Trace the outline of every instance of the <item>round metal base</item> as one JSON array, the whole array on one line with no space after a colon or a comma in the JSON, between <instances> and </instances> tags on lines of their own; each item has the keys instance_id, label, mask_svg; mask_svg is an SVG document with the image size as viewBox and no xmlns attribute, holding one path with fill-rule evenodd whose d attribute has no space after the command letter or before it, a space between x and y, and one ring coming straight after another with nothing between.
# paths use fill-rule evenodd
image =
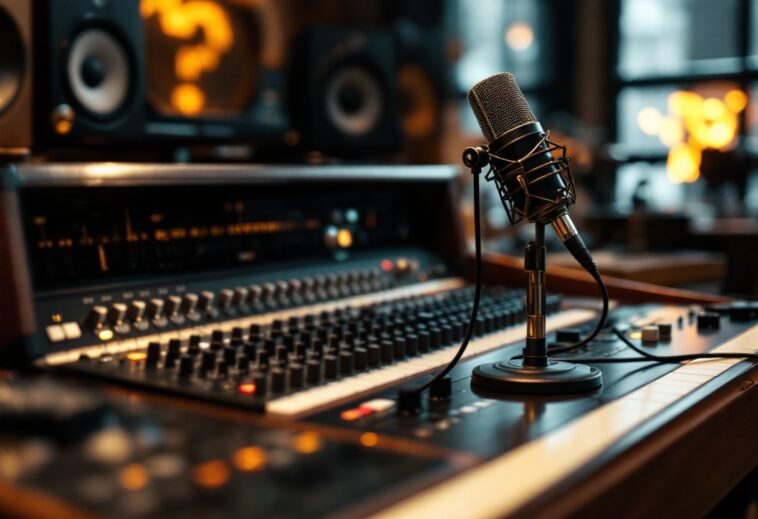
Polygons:
<instances>
[{"instance_id":1,"label":"round metal base","mask_svg":"<svg viewBox=\"0 0 758 519\"><path fill-rule=\"evenodd\" d=\"M472 375L472 385L498 392L528 394L560 394L584 392L602 386L602 373L597 369L589 366L560 361L549 360L547 366L543 367L524 366L521 359L512 360L480 365L475 368Z\"/></svg>"}]
</instances>

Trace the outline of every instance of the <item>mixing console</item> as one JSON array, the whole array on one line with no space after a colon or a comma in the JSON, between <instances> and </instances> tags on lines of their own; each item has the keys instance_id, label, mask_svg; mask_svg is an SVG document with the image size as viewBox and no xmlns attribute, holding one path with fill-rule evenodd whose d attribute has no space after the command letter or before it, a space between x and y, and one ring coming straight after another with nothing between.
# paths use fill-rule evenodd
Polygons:
<instances>
[{"instance_id":1,"label":"mixing console","mask_svg":"<svg viewBox=\"0 0 758 519\"><path fill-rule=\"evenodd\" d=\"M395 517L502 516L521 509L568 476L609 461L619 448L636 445L754 365L736 358L662 364L642 358L607 328L587 347L559 355L600 369L605 383L595 391L563 397L494 394L471 386L472 367L518 355L524 343L524 291L516 287L486 286L472 339L458 366L425 394L418 414L397 409L398 388L427 380L454 357L466 328L473 298L453 203L456 171L448 167L377 171L367 168L239 168L119 166L90 171L88 166L27 166L16 189L31 272L14 273L31 278L35 298L25 312L36 317L37 328L15 343L45 375L35 380L4 379L0 385L0 498L1 506L40 511L37 516L190 517L354 517L375 514ZM609 321L644 350L660 355L721 351L753 354L758 347L758 304L739 302L715 307L619 306L610 313ZM550 346L573 344L592 330L598 312L555 293L547 297L547 333ZM473 490L489 499L470 500Z\"/></svg>"}]
</instances>

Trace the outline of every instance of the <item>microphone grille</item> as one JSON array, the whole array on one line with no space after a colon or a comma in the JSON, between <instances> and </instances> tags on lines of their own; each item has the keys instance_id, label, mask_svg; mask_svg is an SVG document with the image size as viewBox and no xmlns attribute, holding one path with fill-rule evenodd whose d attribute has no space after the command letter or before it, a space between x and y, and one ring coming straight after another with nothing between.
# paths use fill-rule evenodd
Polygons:
<instances>
[{"instance_id":1,"label":"microphone grille","mask_svg":"<svg viewBox=\"0 0 758 519\"><path fill-rule=\"evenodd\" d=\"M536 119L512 74L507 72L494 75L479 82L472 87L468 94L468 100L477 119L486 141L490 143L506 132L516 127L529 122L536 122Z\"/></svg>"}]
</instances>

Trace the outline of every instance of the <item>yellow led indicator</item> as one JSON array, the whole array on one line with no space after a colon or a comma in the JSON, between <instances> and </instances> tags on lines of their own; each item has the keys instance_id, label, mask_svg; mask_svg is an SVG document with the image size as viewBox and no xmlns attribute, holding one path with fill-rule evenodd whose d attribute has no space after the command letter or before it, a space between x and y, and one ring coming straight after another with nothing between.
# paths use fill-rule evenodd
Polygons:
<instances>
[{"instance_id":1,"label":"yellow led indicator","mask_svg":"<svg viewBox=\"0 0 758 519\"><path fill-rule=\"evenodd\" d=\"M240 471L251 472L259 470L265 466L266 460L266 454L262 448L254 446L248 446L237 450L233 456L233 462L235 467Z\"/></svg>"},{"instance_id":2,"label":"yellow led indicator","mask_svg":"<svg viewBox=\"0 0 758 519\"><path fill-rule=\"evenodd\" d=\"M295 438L294 449L301 454L310 454L319 450L321 443L320 437L314 432L305 432L300 434Z\"/></svg>"},{"instance_id":3,"label":"yellow led indicator","mask_svg":"<svg viewBox=\"0 0 758 519\"><path fill-rule=\"evenodd\" d=\"M629 332L628 337L631 339L637 340L641 339L641 338L642 335L640 331Z\"/></svg>"},{"instance_id":4,"label":"yellow led indicator","mask_svg":"<svg viewBox=\"0 0 758 519\"><path fill-rule=\"evenodd\" d=\"M113 331L109 329L103 329L98 332L98 338L102 341L110 341L113 337Z\"/></svg>"},{"instance_id":5,"label":"yellow led indicator","mask_svg":"<svg viewBox=\"0 0 758 519\"><path fill-rule=\"evenodd\" d=\"M52 322L57 323L61 323L62 321L62 316L60 313L56 313L51 316Z\"/></svg>"},{"instance_id":6,"label":"yellow led indicator","mask_svg":"<svg viewBox=\"0 0 758 519\"><path fill-rule=\"evenodd\" d=\"M146 360L147 356L146 352L136 351L138 352L132 352L128 353L126 357L129 361L136 362L140 362Z\"/></svg>"},{"instance_id":7,"label":"yellow led indicator","mask_svg":"<svg viewBox=\"0 0 758 519\"><path fill-rule=\"evenodd\" d=\"M374 447L378 444L379 439L376 433L370 432L366 432L361 435L360 440L361 444L365 447L369 448Z\"/></svg>"},{"instance_id":8,"label":"yellow led indicator","mask_svg":"<svg viewBox=\"0 0 758 519\"><path fill-rule=\"evenodd\" d=\"M353 237L351 231L347 229L340 229L337 234L337 243L340 247L344 248L348 248L352 246L353 241Z\"/></svg>"}]
</instances>

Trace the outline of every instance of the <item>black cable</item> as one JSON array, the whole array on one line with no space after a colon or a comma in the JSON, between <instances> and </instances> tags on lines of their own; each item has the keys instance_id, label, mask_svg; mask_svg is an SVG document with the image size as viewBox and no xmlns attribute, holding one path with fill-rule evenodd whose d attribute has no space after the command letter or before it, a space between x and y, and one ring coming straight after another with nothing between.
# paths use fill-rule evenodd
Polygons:
<instances>
[{"instance_id":1,"label":"black cable","mask_svg":"<svg viewBox=\"0 0 758 519\"><path fill-rule=\"evenodd\" d=\"M623 343L634 351L641 355L642 358L631 358L627 357L617 358L609 357L605 358L570 358L564 359L573 362L596 363L644 362L671 363L678 363L683 361L710 358L714 359L725 358L732 358L758 361L758 354L732 352L716 353L703 353L661 356L650 353L632 343L619 328L613 327L612 331Z\"/></svg>"},{"instance_id":2,"label":"black cable","mask_svg":"<svg viewBox=\"0 0 758 519\"><path fill-rule=\"evenodd\" d=\"M481 292L481 239L480 220L479 171L472 170L474 197L474 216L475 238L475 290L473 304L470 317L464 338L456 354L446 367L436 375L429 381L415 388L405 388L404 391L414 391L421 392L427 389L433 384L447 375L459 362L467 347L473 334L479 307Z\"/></svg>"}]
</instances>

